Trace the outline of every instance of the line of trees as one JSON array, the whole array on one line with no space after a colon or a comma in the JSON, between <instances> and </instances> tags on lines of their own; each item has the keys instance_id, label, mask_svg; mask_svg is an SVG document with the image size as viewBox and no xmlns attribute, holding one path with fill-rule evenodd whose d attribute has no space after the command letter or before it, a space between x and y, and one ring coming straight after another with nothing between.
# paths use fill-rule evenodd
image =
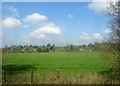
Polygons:
<instances>
[{"instance_id":1,"label":"line of trees","mask_svg":"<svg viewBox=\"0 0 120 86\"><path fill-rule=\"evenodd\" d=\"M45 46L46 45L40 46L26 45L17 45L19 46L15 45L9 46L6 45L2 50L3 54L4 52L9 53L26 53L30 52L28 53L41 52L54 52L55 50L55 45L53 44L48 44Z\"/></svg>"},{"instance_id":2,"label":"line of trees","mask_svg":"<svg viewBox=\"0 0 120 86\"><path fill-rule=\"evenodd\" d=\"M83 44L84 45L78 45L80 46L70 44L65 46L59 47L61 46L55 46L54 44L50 44L50 43L46 45L40 46L26 45L17 45L19 46L15 45L9 46L6 45L2 50L3 53L28 53L43 52L77 52L81 51L79 52L86 51L101 51L105 50L105 46L109 45L108 44L108 42L104 42L100 43L96 42L93 44L91 43L87 45Z\"/></svg>"}]
</instances>

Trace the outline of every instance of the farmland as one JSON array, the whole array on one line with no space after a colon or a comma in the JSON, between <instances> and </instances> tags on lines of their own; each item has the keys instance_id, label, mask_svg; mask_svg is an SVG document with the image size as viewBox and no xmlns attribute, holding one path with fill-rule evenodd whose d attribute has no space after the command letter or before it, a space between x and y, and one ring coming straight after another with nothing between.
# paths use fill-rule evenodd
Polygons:
<instances>
[{"instance_id":1,"label":"farmland","mask_svg":"<svg viewBox=\"0 0 120 86\"><path fill-rule=\"evenodd\" d=\"M107 54L107 61L102 57L104 57L104 53L99 52L95 51L91 51L93 52L58 52L40 53L3 53L3 69L8 72L8 81L10 83L30 83L30 77L31 69L32 69L34 76L35 82L33 83L44 83L44 81L48 81L45 83L54 83L54 79L53 81L47 80L45 78L50 79L51 76L52 78L51 80L56 77L58 73L62 78L59 80L62 81L63 79L64 83L68 83L67 81L65 82L66 78L65 77L69 78L75 76L75 78L81 75L86 76L88 75L93 77L93 75L101 73L101 72L109 70L111 67L112 58L111 54ZM12 77L10 80L9 77L13 76ZM18 76L20 76L19 79L18 78L17 80ZM68 80L71 81L73 80ZM95 83L97 82L92 82ZM55 83L57 83L56 81ZM98 76L97 77L98 79ZM37 81L38 80L40 81Z\"/></svg>"}]
</instances>

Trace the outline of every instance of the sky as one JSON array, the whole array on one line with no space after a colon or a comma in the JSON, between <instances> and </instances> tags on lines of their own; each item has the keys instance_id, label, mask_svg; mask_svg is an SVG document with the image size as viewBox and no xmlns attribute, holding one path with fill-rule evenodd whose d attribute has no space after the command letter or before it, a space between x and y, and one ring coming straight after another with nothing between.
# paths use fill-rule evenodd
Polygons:
<instances>
[{"instance_id":1,"label":"sky","mask_svg":"<svg viewBox=\"0 0 120 86\"><path fill-rule=\"evenodd\" d=\"M107 14L107 8L108 4L104 2L77 2L3 2L2 5L2 36L2 42L2 46L9 45L46 45L47 43L51 43L59 46L63 46L69 44L73 44L78 45L105 41L110 33L111 33L111 30L107 27L109 19L109 17Z\"/></svg>"}]
</instances>

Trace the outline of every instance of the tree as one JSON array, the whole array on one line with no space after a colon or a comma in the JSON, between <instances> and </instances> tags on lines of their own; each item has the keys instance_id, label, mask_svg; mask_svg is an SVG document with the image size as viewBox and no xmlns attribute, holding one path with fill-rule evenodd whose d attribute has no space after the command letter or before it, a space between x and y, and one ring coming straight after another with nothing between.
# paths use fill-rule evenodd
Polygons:
<instances>
[{"instance_id":1,"label":"tree","mask_svg":"<svg viewBox=\"0 0 120 86\"><path fill-rule=\"evenodd\" d=\"M49 43L48 42L47 47L51 47L51 44Z\"/></svg>"},{"instance_id":2,"label":"tree","mask_svg":"<svg viewBox=\"0 0 120 86\"><path fill-rule=\"evenodd\" d=\"M53 43L50 49L51 50L54 52L55 52L55 45Z\"/></svg>"},{"instance_id":3,"label":"tree","mask_svg":"<svg viewBox=\"0 0 120 86\"><path fill-rule=\"evenodd\" d=\"M94 47L92 43L89 43L88 46L89 51L90 50L94 50Z\"/></svg>"},{"instance_id":4,"label":"tree","mask_svg":"<svg viewBox=\"0 0 120 86\"><path fill-rule=\"evenodd\" d=\"M39 52L41 52L41 47L38 47L37 50Z\"/></svg>"},{"instance_id":5,"label":"tree","mask_svg":"<svg viewBox=\"0 0 120 86\"><path fill-rule=\"evenodd\" d=\"M48 43L46 47L47 51L48 52L49 52L51 47L51 46L50 42L49 45Z\"/></svg>"},{"instance_id":6,"label":"tree","mask_svg":"<svg viewBox=\"0 0 120 86\"><path fill-rule=\"evenodd\" d=\"M109 10L109 14L111 17L112 18L109 24L109 26L112 32L110 36L111 42L111 46L115 55L115 60L113 72L115 73L113 73L117 80L118 78L120 84L120 1L119 1L115 3L110 3L110 6L108 10Z\"/></svg>"}]
</instances>

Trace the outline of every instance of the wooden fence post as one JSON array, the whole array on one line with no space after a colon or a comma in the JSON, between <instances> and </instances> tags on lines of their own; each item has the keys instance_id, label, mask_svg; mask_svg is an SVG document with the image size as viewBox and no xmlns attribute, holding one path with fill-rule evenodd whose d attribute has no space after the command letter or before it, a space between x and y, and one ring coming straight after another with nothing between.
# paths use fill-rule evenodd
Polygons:
<instances>
[{"instance_id":1,"label":"wooden fence post","mask_svg":"<svg viewBox=\"0 0 120 86\"><path fill-rule=\"evenodd\" d=\"M59 74L59 69L57 69L57 79L58 79L60 75Z\"/></svg>"},{"instance_id":2,"label":"wooden fence post","mask_svg":"<svg viewBox=\"0 0 120 86\"><path fill-rule=\"evenodd\" d=\"M33 70L31 68L31 85L33 82Z\"/></svg>"},{"instance_id":3,"label":"wooden fence post","mask_svg":"<svg viewBox=\"0 0 120 86\"><path fill-rule=\"evenodd\" d=\"M2 70L2 81L3 83L7 83L7 78L6 74L4 70Z\"/></svg>"}]
</instances>

